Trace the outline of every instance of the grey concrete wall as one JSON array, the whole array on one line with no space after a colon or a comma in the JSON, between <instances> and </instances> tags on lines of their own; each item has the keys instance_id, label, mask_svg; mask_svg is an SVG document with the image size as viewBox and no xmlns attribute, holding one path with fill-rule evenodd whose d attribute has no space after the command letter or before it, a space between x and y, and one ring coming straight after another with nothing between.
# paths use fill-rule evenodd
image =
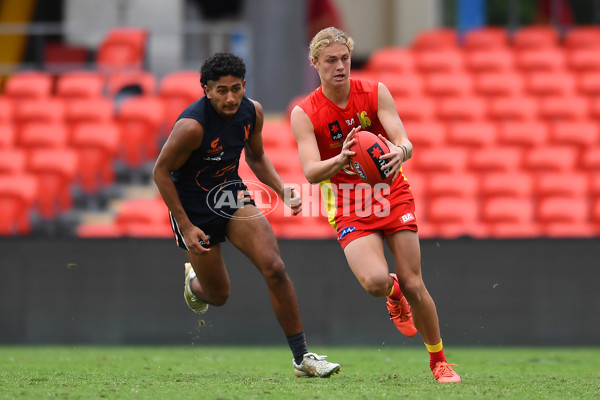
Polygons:
<instances>
[{"instance_id":1,"label":"grey concrete wall","mask_svg":"<svg viewBox=\"0 0 600 400\"><path fill-rule=\"evenodd\" d=\"M264 282L253 266L232 246L226 245L225 253L232 284L232 295L225 307L213 307L203 316L194 315L184 303L182 296L184 254L169 240L131 239L63 240L59 239L3 238L0 243L0 343L183 344L285 344L285 340L271 310ZM596 295L600 277L598 240L466 240L422 240L423 272L429 290L436 301L445 343L457 345L600 345L600 298ZM345 264L341 250L335 241L300 241L282 240L281 252L297 290L306 331L311 344L334 345L422 345L419 337L408 339L399 334L388 319L383 299L372 298L363 291Z\"/></svg>"}]
</instances>

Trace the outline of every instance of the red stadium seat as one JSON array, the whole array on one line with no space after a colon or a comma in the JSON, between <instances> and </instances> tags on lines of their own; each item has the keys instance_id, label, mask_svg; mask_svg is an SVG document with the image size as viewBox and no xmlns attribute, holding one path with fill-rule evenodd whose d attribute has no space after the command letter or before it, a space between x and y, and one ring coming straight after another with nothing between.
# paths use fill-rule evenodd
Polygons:
<instances>
[{"instance_id":1,"label":"red stadium seat","mask_svg":"<svg viewBox=\"0 0 600 400\"><path fill-rule=\"evenodd\" d=\"M583 169L589 171L600 172L600 145L595 146L584 150L581 156L581 160L579 162L579 166Z\"/></svg>"},{"instance_id":2,"label":"red stadium seat","mask_svg":"<svg viewBox=\"0 0 600 400\"><path fill-rule=\"evenodd\" d=\"M440 121L446 123L472 123L487 120L488 108L487 102L483 99L476 97L461 97L459 98L452 98L440 99L438 103L437 116Z\"/></svg>"},{"instance_id":3,"label":"red stadium seat","mask_svg":"<svg viewBox=\"0 0 600 400\"><path fill-rule=\"evenodd\" d=\"M546 96L552 96L563 97L575 95L576 89L576 79L574 75L566 72L537 72L529 75L526 80L525 89L526 94L539 97Z\"/></svg>"},{"instance_id":4,"label":"red stadium seat","mask_svg":"<svg viewBox=\"0 0 600 400\"><path fill-rule=\"evenodd\" d=\"M176 71L165 75L161 80L159 84L159 95L163 102L165 107L165 117L164 115L165 126L169 131L180 113L189 105L204 95L203 89L200 82L200 75L198 71L188 70L183 71Z\"/></svg>"},{"instance_id":5,"label":"red stadium seat","mask_svg":"<svg viewBox=\"0 0 600 400\"><path fill-rule=\"evenodd\" d=\"M13 147L16 143L16 134L13 124L8 124L0 123L0 149L4 149Z\"/></svg>"},{"instance_id":6,"label":"red stadium seat","mask_svg":"<svg viewBox=\"0 0 600 400\"><path fill-rule=\"evenodd\" d=\"M459 172L465 170L468 157L466 149L455 146L444 146L440 147L436 147L421 149L418 157L411 159L412 164L411 166L415 171L424 172Z\"/></svg>"},{"instance_id":7,"label":"red stadium seat","mask_svg":"<svg viewBox=\"0 0 600 400\"><path fill-rule=\"evenodd\" d=\"M534 181L531 175L523 172L492 172L481 174L480 194L481 198L485 199L497 197L504 198L530 198L534 192Z\"/></svg>"},{"instance_id":8,"label":"red stadium seat","mask_svg":"<svg viewBox=\"0 0 600 400\"><path fill-rule=\"evenodd\" d=\"M534 203L532 199L525 197L501 197L497 196L484 199L481 211L481 218L487 223L497 224L498 223L529 223L533 221L534 217Z\"/></svg>"},{"instance_id":9,"label":"red stadium seat","mask_svg":"<svg viewBox=\"0 0 600 400\"><path fill-rule=\"evenodd\" d=\"M436 106L434 100L424 96L423 97L405 98L394 98L394 100L397 112L403 122L421 122L433 120L436 114Z\"/></svg>"},{"instance_id":10,"label":"red stadium seat","mask_svg":"<svg viewBox=\"0 0 600 400\"><path fill-rule=\"evenodd\" d=\"M595 228L596 234L600 234L600 198L596 198L593 203L592 206L590 213L590 218L595 225Z\"/></svg>"},{"instance_id":11,"label":"red stadium seat","mask_svg":"<svg viewBox=\"0 0 600 400\"><path fill-rule=\"evenodd\" d=\"M427 180L425 175L417 172L413 172L410 168L407 171L403 164L402 170L404 176L407 180L410 186L410 189L417 201L420 202L420 200L425 198L427 191Z\"/></svg>"},{"instance_id":12,"label":"red stadium seat","mask_svg":"<svg viewBox=\"0 0 600 400\"><path fill-rule=\"evenodd\" d=\"M443 123L431 121L426 121L424 122L405 122L404 125L406 132L416 151L426 147L432 147L442 145L445 143L446 137L446 128Z\"/></svg>"},{"instance_id":13,"label":"red stadium seat","mask_svg":"<svg viewBox=\"0 0 600 400\"><path fill-rule=\"evenodd\" d=\"M514 47L519 50L530 49L551 48L556 47L559 43L559 34L556 29L548 25L532 25L519 28L513 33L512 42Z\"/></svg>"},{"instance_id":14,"label":"red stadium seat","mask_svg":"<svg viewBox=\"0 0 600 400\"><path fill-rule=\"evenodd\" d=\"M63 101L55 98L47 98L49 99L23 100L15 110L15 121L18 129L21 124L33 122L48 123L64 123L65 105Z\"/></svg>"},{"instance_id":15,"label":"red stadium seat","mask_svg":"<svg viewBox=\"0 0 600 400\"><path fill-rule=\"evenodd\" d=\"M117 155L120 142L120 135L118 127L115 122L106 122L104 123L91 123L81 124L77 126L72 135L72 146L77 150L79 157L78 181L84 193L88 194L92 193L96 193L114 182L114 177L113 162Z\"/></svg>"},{"instance_id":16,"label":"red stadium seat","mask_svg":"<svg viewBox=\"0 0 600 400\"><path fill-rule=\"evenodd\" d=\"M463 38L463 46L466 50L470 51L486 49L503 49L507 47L509 43L509 33L505 27L487 26L465 32Z\"/></svg>"},{"instance_id":17,"label":"red stadium seat","mask_svg":"<svg viewBox=\"0 0 600 400\"><path fill-rule=\"evenodd\" d=\"M579 49L569 52L568 65L571 70L576 73L589 72L593 71L597 72L600 71L600 56L598 53L598 48L594 49Z\"/></svg>"},{"instance_id":18,"label":"red stadium seat","mask_svg":"<svg viewBox=\"0 0 600 400\"><path fill-rule=\"evenodd\" d=\"M524 97L502 97L493 99L490 101L488 114L491 119L498 122L517 121L523 122L535 120L538 116L539 110L539 102L533 99Z\"/></svg>"},{"instance_id":19,"label":"red stadium seat","mask_svg":"<svg viewBox=\"0 0 600 400\"><path fill-rule=\"evenodd\" d=\"M36 99L46 99L52 95L54 79L49 73L41 71L25 71L21 72L17 72L7 78L3 94L8 97L15 100Z\"/></svg>"},{"instance_id":20,"label":"red stadium seat","mask_svg":"<svg viewBox=\"0 0 600 400\"><path fill-rule=\"evenodd\" d=\"M600 28L596 25L577 25L579 26L574 26L565 32L564 39L564 44L566 48L571 50L580 49L598 49L600 46Z\"/></svg>"},{"instance_id":21,"label":"red stadium seat","mask_svg":"<svg viewBox=\"0 0 600 400\"><path fill-rule=\"evenodd\" d=\"M578 75L578 81L577 88L582 95L596 98L600 96L600 71L592 71L590 72L583 72Z\"/></svg>"},{"instance_id":22,"label":"red stadium seat","mask_svg":"<svg viewBox=\"0 0 600 400\"><path fill-rule=\"evenodd\" d=\"M115 96L119 91L133 86L141 88L142 95L148 96L157 94L157 80L155 75L151 71L137 70L132 71L126 71L119 73L111 74L108 78L106 86L108 95Z\"/></svg>"},{"instance_id":23,"label":"red stadium seat","mask_svg":"<svg viewBox=\"0 0 600 400\"><path fill-rule=\"evenodd\" d=\"M30 150L42 148L65 148L68 144L68 133L67 126L62 123L48 123L33 122L29 123L23 124L19 137L18 146Z\"/></svg>"},{"instance_id":24,"label":"red stadium seat","mask_svg":"<svg viewBox=\"0 0 600 400\"><path fill-rule=\"evenodd\" d=\"M549 72L560 72L564 71L567 62L567 58L562 48L556 47L558 48L547 48L524 50L516 53L515 62L515 67L522 72L526 73Z\"/></svg>"},{"instance_id":25,"label":"red stadium seat","mask_svg":"<svg viewBox=\"0 0 600 400\"><path fill-rule=\"evenodd\" d=\"M15 105L13 100L9 98L4 96L0 96L0 124L9 124L14 122L14 112Z\"/></svg>"},{"instance_id":26,"label":"red stadium seat","mask_svg":"<svg viewBox=\"0 0 600 400\"><path fill-rule=\"evenodd\" d=\"M113 121L115 117L115 111L113 101L107 98L98 98L94 99L81 100L74 102L69 102L66 107L65 112L65 121L71 133L75 131L79 125L93 123L109 123Z\"/></svg>"},{"instance_id":27,"label":"red stadium seat","mask_svg":"<svg viewBox=\"0 0 600 400\"><path fill-rule=\"evenodd\" d=\"M170 230L170 222L168 209L162 200L158 199L130 199L122 202L118 209L115 223L121 230L125 236L140 235L140 228L155 229L157 228L164 232Z\"/></svg>"},{"instance_id":28,"label":"red stadium seat","mask_svg":"<svg viewBox=\"0 0 600 400\"><path fill-rule=\"evenodd\" d=\"M395 74L412 72L414 68L414 57L413 53L404 48L395 46L378 49L369 55L365 68L369 71L380 74L381 73L391 73Z\"/></svg>"},{"instance_id":29,"label":"red stadium seat","mask_svg":"<svg viewBox=\"0 0 600 400\"><path fill-rule=\"evenodd\" d=\"M113 223L83 223L77 226L76 233L79 238L114 238L123 237L122 228Z\"/></svg>"},{"instance_id":30,"label":"red stadium seat","mask_svg":"<svg viewBox=\"0 0 600 400\"><path fill-rule=\"evenodd\" d=\"M499 130L498 141L500 145L504 145L524 147L531 147L543 145L549 143L549 128L547 123L536 121L527 121L523 122L517 121L509 121L499 124Z\"/></svg>"},{"instance_id":31,"label":"red stadium seat","mask_svg":"<svg viewBox=\"0 0 600 400\"><path fill-rule=\"evenodd\" d=\"M581 148L594 146L595 144L600 143L600 129L597 123L588 120L575 122L567 121L558 121L552 125L551 134L551 139L554 144L564 144L580 146Z\"/></svg>"},{"instance_id":32,"label":"red stadium seat","mask_svg":"<svg viewBox=\"0 0 600 400\"><path fill-rule=\"evenodd\" d=\"M47 219L52 219L66 211L70 210L72 206L71 184L72 186L78 166L78 158L75 150L64 148L60 149L42 149L34 150L31 154L28 167L28 171L36 176L40 195L36 198L37 207L42 218Z\"/></svg>"},{"instance_id":33,"label":"red stadium seat","mask_svg":"<svg viewBox=\"0 0 600 400\"><path fill-rule=\"evenodd\" d=\"M473 88L473 79L471 74L460 72L439 72L441 73L433 72L425 77L424 81L425 85L424 88L427 95L435 97L462 97L471 95Z\"/></svg>"},{"instance_id":34,"label":"red stadium seat","mask_svg":"<svg viewBox=\"0 0 600 400\"><path fill-rule=\"evenodd\" d=\"M146 30L142 28L130 27L123 28L119 27L110 29L100 43L96 56L96 64L100 70L111 73L118 72L125 70L142 69L144 65L146 50L146 45L148 34Z\"/></svg>"},{"instance_id":35,"label":"red stadium seat","mask_svg":"<svg viewBox=\"0 0 600 400\"><path fill-rule=\"evenodd\" d=\"M440 196L429 201L427 209L427 221L433 225L437 236L444 238L457 238L463 236L480 236L480 228L477 223L479 215L479 209L478 202L472 198L446 197Z\"/></svg>"},{"instance_id":36,"label":"red stadium seat","mask_svg":"<svg viewBox=\"0 0 600 400\"><path fill-rule=\"evenodd\" d=\"M414 73L399 74L385 73L379 74L379 81L383 83L389 90L393 97L417 97L423 95L424 81L421 75Z\"/></svg>"},{"instance_id":37,"label":"red stadium seat","mask_svg":"<svg viewBox=\"0 0 600 400\"><path fill-rule=\"evenodd\" d=\"M426 181L428 198L430 201L434 198L448 196L446 197L474 198L479 190L479 179L472 173L462 171L460 172L445 172L430 175Z\"/></svg>"},{"instance_id":38,"label":"red stadium seat","mask_svg":"<svg viewBox=\"0 0 600 400\"><path fill-rule=\"evenodd\" d=\"M285 120L273 120L265 119L262 129L262 133L263 145L265 149L280 151L288 153L292 152L296 152L297 145L289 122Z\"/></svg>"},{"instance_id":39,"label":"red stadium seat","mask_svg":"<svg viewBox=\"0 0 600 400\"><path fill-rule=\"evenodd\" d=\"M145 162L153 160L158 154L158 141L161 136L161 132L164 113L164 105L158 97L145 96L143 97L133 97L124 102L120 108L117 117L117 121L121 133L120 138L120 145L121 151L120 158L130 167L139 167Z\"/></svg>"},{"instance_id":40,"label":"red stadium seat","mask_svg":"<svg viewBox=\"0 0 600 400\"><path fill-rule=\"evenodd\" d=\"M439 28L437 29L432 29L420 31L416 36L411 44L411 49L418 51L435 51L456 48L458 45L458 35L455 29L449 28Z\"/></svg>"},{"instance_id":41,"label":"red stadium seat","mask_svg":"<svg viewBox=\"0 0 600 400\"><path fill-rule=\"evenodd\" d=\"M485 121L480 122L459 122L449 124L447 141L451 145L455 145L475 148L495 145L497 141L498 131L496 124Z\"/></svg>"},{"instance_id":42,"label":"red stadium seat","mask_svg":"<svg viewBox=\"0 0 600 400\"><path fill-rule=\"evenodd\" d=\"M422 73L432 73L436 72L441 73L454 73L463 71L465 61L463 52L457 49L444 49L440 50L429 50L416 53L415 58L415 69Z\"/></svg>"},{"instance_id":43,"label":"red stadium seat","mask_svg":"<svg viewBox=\"0 0 600 400\"><path fill-rule=\"evenodd\" d=\"M538 172L563 172L573 170L576 166L578 154L575 149L570 146L547 145L547 146L538 147L528 150L525 154L523 162L523 167L529 171Z\"/></svg>"},{"instance_id":44,"label":"red stadium seat","mask_svg":"<svg viewBox=\"0 0 600 400\"><path fill-rule=\"evenodd\" d=\"M468 170L475 172L513 172L519 170L521 168L523 153L521 149L514 148L503 146L495 146L491 147L482 148L475 152L471 152L468 161Z\"/></svg>"},{"instance_id":45,"label":"red stadium seat","mask_svg":"<svg viewBox=\"0 0 600 400\"><path fill-rule=\"evenodd\" d=\"M474 92L479 95L488 98L507 97L512 98L522 96L524 92L524 77L520 74L511 71L499 72L493 71L489 72L485 71L477 74L474 78Z\"/></svg>"},{"instance_id":46,"label":"red stadium seat","mask_svg":"<svg viewBox=\"0 0 600 400\"><path fill-rule=\"evenodd\" d=\"M547 121L580 121L589 117L590 111L590 106L588 100L585 98L577 96L554 96L540 99L539 117Z\"/></svg>"},{"instance_id":47,"label":"red stadium seat","mask_svg":"<svg viewBox=\"0 0 600 400\"><path fill-rule=\"evenodd\" d=\"M0 235L6 236L11 235L25 235L31 233L31 228L30 213L32 210L33 203L38 193L37 180L33 177L27 174L12 174L7 176L0 175Z\"/></svg>"},{"instance_id":48,"label":"red stadium seat","mask_svg":"<svg viewBox=\"0 0 600 400\"><path fill-rule=\"evenodd\" d=\"M587 197L590 191L590 181L588 174L580 172L549 172L540 174L536 180L535 191L538 199L554 196L558 197L579 198L583 198Z\"/></svg>"},{"instance_id":49,"label":"red stadium seat","mask_svg":"<svg viewBox=\"0 0 600 400\"><path fill-rule=\"evenodd\" d=\"M579 198L567 198L560 196L544 198L538 204L536 211L537 218L541 226L545 236L556 237L584 237L591 236L593 232L590 222L590 205L587 199Z\"/></svg>"},{"instance_id":50,"label":"red stadium seat","mask_svg":"<svg viewBox=\"0 0 600 400\"><path fill-rule=\"evenodd\" d=\"M26 162L26 156L25 152L21 149L17 148L0 148L0 175L4 176L14 174L20 174L25 172Z\"/></svg>"},{"instance_id":51,"label":"red stadium seat","mask_svg":"<svg viewBox=\"0 0 600 400\"><path fill-rule=\"evenodd\" d=\"M492 72L499 73L512 71L514 67L514 52L513 52L506 48L485 48L469 51L465 56L465 68L472 73L487 73Z\"/></svg>"},{"instance_id":52,"label":"red stadium seat","mask_svg":"<svg viewBox=\"0 0 600 400\"><path fill-rule=\"evenodd\" d=\"M66 72L58 76L56 84L56 96L57 96L65 100L73 100L92 99L101 97L103 95L104 79L102 75L98 72L83 70L78 71L72 71Z\"/></svg>"}]
</instances>

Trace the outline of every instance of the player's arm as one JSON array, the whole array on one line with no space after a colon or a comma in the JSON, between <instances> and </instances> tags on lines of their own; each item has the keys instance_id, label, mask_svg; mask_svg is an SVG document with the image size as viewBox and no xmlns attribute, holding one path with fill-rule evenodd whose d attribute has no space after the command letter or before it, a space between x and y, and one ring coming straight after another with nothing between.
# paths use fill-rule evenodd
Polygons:
<instances>
[{"instance_id":1,"label":"player's arm","mask_svg":"<svg viewBox=\"0 0 600 400\"><path fill-rule=\"evenodd\" d=\"M203 126L195 120L184 117L175 124L171 133L161 150L154 167L153 174L154 180L165 203L177 222L189 251L198 254L209 250L200 245L200 239L208 244L208 239L203 231L192 224L183 208L176 189L171 177L171 172L177 170L187 161L194 150L200 147L203 137Z\"/></svg>"},{"instance_id":2,"label":"player's arm","mask_svg":"<svg viewBox=\"0 0 600 400\"><path fill-rule=\"evenodd\" d=\"M260 103L253 101L256 111L256 123L254 131L250 136L245 145L245 158L247 163L257 178L263 183L275 190L278 195L293 211L293 216L301 212L301 200L298 192L293 186L285 185L271 162L266 155L264 151L262 136L262 129L264 121L264 113Z\"/></svg>"},{"instance_id":3,"label":"player's arm","mask_svg":"<svg viewBox=\"0 0 600 400\"><path fill-rule=\"evenodd\" d=\"M340 153L334 157L322 161L318 147L312 122L306 113L300 107L296 106L292 111L291 116L291 125L298 147L299 156L305 177L312 184L316 184L328 179L334 175L345 166L349 164L351 156L356 154L348 149L354 142L353 138L357 129L353 129L344 140Z\"/></svg>"},{"instance_id":4,"label":"player's arm","mask_svg":"<svg viewBox=\"0 0 600 400\"><path fill-rule=\"evenodd\" d=\"M385 169L391 168L388 174L394 174L394 179L398 176L402 163L412 157L413 146L408 137L398 114L396 108L392 95L383 83L379 83L378 88L378 117L389 138L389 140L380 135L381 140L384 140L390 149L390 153L380 157L388 162L380 168Z\"/></svg>"}]
</instances>

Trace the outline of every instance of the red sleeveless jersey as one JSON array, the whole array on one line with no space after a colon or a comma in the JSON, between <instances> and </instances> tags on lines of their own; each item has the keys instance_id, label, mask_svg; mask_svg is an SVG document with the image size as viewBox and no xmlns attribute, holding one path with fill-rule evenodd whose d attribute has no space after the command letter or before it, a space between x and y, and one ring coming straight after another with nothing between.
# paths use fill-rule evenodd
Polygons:
<instances>
[{"instance_id":1,"label":"red sleeveless jersey","mask_svg":"<svg viewBox=\"0 0 600 400\"><path fill-rule=\"evenodd\" d=\"M302 100L298 105L305 112L312 122L320 154L322 160L332 158L340 153L345 138L354 127L360 126L365 130L388 137L377 116L378 102L378 82L350 79L351 88L347 106L342 109L327 98L319 87ZM331 184L337 200L335 215L337 219L342 213L351 218L355 217L355 211L357 198L360 194L362 200L366 201L372 198L374 192L366 193L366 186L349 163L327 181L320 184ZM390 206L403 202L413 197L408 184L401 172L391 186L391 190L384 194L385 200L382 204ZM360 184L361 193L357 195L356 190L339 190L345 184L354 186ZM332 222L332 214L330 209L330 222Z\"/></svg>"}]
</instances>

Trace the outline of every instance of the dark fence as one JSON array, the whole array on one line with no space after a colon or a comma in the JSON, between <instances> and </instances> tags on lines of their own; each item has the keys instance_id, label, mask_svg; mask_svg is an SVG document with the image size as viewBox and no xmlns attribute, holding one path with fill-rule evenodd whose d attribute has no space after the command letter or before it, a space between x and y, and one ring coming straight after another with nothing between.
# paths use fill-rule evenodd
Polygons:
<instances>
[{"instance_id":1,"label":"dark fence","mask_svg":"<svg viewBox=\"0 0 600 400\"><path fill-rule=\"evenodd\" d=\"M224 251L232 284L230 301L224 307L212 307L206 315L196 316L186 306L182 297L184 255L171 240L131 239L68 240L64 239L4 238L0 240L0 344L285 344L285 340L272 312L264 282L256 269L238 250L226 243ZM600 345L600 297L597 292L600 279L600 242L596 240L460 240L422 240L423 273L429 290L436 301L444 343L456 345ZM309 343L315 345L374 345L421 344L419 337L408 339L399 334L389 320L383 299L371 298L360 286L347 266L337 241L282 241L279 248L296 287Z\"/></svg>"}]
</instances>

